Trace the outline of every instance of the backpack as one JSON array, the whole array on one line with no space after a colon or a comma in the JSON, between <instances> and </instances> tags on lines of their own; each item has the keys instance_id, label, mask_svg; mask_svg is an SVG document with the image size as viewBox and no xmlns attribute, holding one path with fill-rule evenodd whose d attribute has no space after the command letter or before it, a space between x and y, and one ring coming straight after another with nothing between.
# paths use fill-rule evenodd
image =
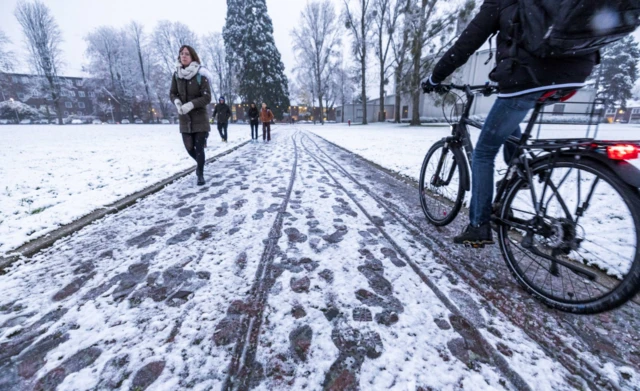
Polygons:
<instances>
[{"instance_id":1,"label":"backpack","mask_svg":"<svg viewBox=\"0 0 640 391\"><path fill-rule=\"evenodd\" d=\"M513 21L511 37L515 38L514 43L536 57L564 57L581 56L597 52L606 45L621 39L635 30L640 24L640 0L518 0L516 14Z\"/></svg>"}]
</instances>

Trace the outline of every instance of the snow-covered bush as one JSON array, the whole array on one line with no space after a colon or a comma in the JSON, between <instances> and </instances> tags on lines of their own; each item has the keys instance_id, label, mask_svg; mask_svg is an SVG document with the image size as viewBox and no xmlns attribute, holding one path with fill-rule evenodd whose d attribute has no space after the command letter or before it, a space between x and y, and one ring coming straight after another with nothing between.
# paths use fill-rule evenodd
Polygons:
<instances>
[{"instance_id":1,"label":"snow-covered bush","mask_svg":"<svg viewBox=\"0 0 640 391\"><path fill-rule=\"evenodd\" d=\"M19 101L14 101L8 100L0 103L0 119L15 119L17 114L20 120L27 119L38 119L42 117L42 114L36 109L30 106Z\"/></svg>"}]
</instances>

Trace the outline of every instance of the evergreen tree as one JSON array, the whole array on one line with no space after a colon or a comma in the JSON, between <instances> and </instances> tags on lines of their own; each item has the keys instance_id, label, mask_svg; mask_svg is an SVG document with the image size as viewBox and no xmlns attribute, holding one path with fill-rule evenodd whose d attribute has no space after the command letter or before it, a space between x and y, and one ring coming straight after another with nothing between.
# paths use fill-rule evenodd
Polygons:
<instances>
[{"instance_id":1,"label":"evergreen tree","mask_svg":"<svg viewBox=\"0 0 640 391\"><path fill-rule=\"evenodd\" d=\"M638 61L640 58L640 47L631 34L623 39L608 46L602 51L601 63L592 74L593 78L596 82L596 87L600 96L607 100L607 105L619 104L623 107L626 107L626 101L632 98L632 91L638 78Z\"/></svg>"},{"instance_id":2,"label":"evergreen tree","mask_svg":"<svg viewBox=\"0 0 640 391\"><path fill-rule=\"evenodd\" d=\"M243 42L240 46L241 50L240 56L242 62L239 75L239 93L245 102L267 103L277 118L282 118L283 113L287 111L290 104L289 100L288 81L284 71L284 66L274 40L272 20L268 15L265 0L246 0L242 18L244 33ZM229 15L226 23L229 24Z\"/></svg>"},{"instance_id":3,"label":"evergreen tree","mask_svg":"<svg viewBox=\"0 0 640 391\"><path fill-rule=\"evenodd\" d=\"M234 102L237 91L237 83L242 66L243 40L247 33L247 27L246 22L243 17L245 6L245 0L227 0L227 13L225 25L223 28L223 37L225 49L225 54L227 65L229 72L227 76L230 80L227 80L226 83L229 89L227 99L230 104Z\"/></svg>"}]
</instances>

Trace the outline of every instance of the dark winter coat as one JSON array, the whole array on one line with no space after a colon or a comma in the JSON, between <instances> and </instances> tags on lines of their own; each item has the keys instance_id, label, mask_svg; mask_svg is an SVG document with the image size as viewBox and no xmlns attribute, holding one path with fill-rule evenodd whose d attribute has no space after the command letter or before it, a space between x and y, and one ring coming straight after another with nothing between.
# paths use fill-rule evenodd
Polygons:
<instances>
[{"instance_id":1,"label":"dark winter coat","mask_svg":"<svg viewBox=\"0 0 640 391\"><path fill-rule=\"evenodd\" d=\"M187 133L210 132L209 116L206 107L211 101L210 85L208 79L201 75L201 81L199 85L195 76L189 80L178 78L175 73L172 82L170 92L171 103L178 99L184 104L189 102L193 103L194 107L190 112L185 115L179 115L180 129L180 133Z\"/></svg>"},{"instance_id":2,"label":"dark winter coat","mask_svg":"<svg viewBox=\"0 0 640 391\"><path fill-rule=\"evenodd\" d=\"M439 84L458 68L466 63L470 56L480 48L492 34L499 32L497 36L497 53L496 57L497 65L490 74L490 79L499 84L500 94L509 94L536 89L541 90L550 89L545 87L563 85L568 88L573 84L582 84L591 73L599 58L597 53L578 57L556 58L537 58L530 55L519 47L514 57L510 55L510 25L516 13L518 0L485 0L479 12L470 23L453 46L446 53L436 65L431 78L432 83Z\"/></svg>"},{"instance_id":3,"label":"dark winter coat","mask_svg":"<svg viewBox=\"0 0 640 391\"><path fill-rule=\"evenodd\" d=\"M251 107L248 112L248 117L251 123L256 124L259 122L259 118L260 114L259 109L256 107Z\"/></svg>"},{"instance_id":4,"label":"dark winter coat","mask_svg":"<svg viewBox=\"0 0 640 391\"><path fill-rule=\"evenodd\" d=\"M215 117L218 124L223 124L228 123L228 122L232 115L232 113L229 107L226 103L220 103L216 105L213 114L214 118Z\"/></svg>"}]
</instances>

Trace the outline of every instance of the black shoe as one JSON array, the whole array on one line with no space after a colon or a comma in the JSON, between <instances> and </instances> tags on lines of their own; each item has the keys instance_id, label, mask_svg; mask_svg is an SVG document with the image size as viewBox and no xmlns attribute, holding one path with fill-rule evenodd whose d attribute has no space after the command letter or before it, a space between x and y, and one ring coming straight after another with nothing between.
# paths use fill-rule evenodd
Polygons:
<instances>
[{"instance_id":1,"label":"black shoe","mask_svg":"<svg viewBox=\"0 0 640 391\"><path fill-rule=\"evenodd\" d=\"M461 234L453 238L454 244L460 244L471 247L476 248L482 248L486 245L494 244L492 237L492 233L491 226L489 222L483 224L478 227L474 227L470 223Z\"/></svg>"},{"instance_id":2,"label":"black shoe","mask_svg":"<svg viewBox=\"0 0 640 391\"><path fill-rule=\"evenodd\" d=\"M203 174L197 174L197 185L200 186L204 185L205 184L205 180Z\"/></svg>"}]
</instances>

